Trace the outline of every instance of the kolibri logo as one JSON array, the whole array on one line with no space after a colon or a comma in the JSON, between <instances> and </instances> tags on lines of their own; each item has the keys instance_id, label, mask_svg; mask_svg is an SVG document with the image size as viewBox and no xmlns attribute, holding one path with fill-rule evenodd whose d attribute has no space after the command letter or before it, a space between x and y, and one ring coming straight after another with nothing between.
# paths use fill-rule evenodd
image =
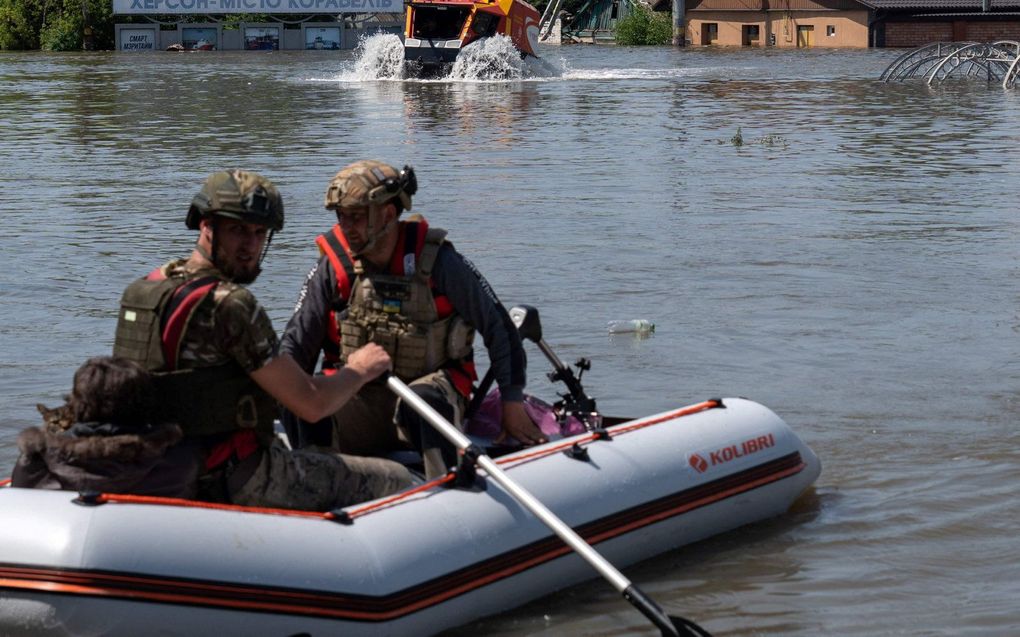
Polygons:
<instances>
[{"instance_id":1,"label":"kolibri logo","mask_svg":"<svg viewBox=\"0 0 1020 637\"><path fill-rule=\"evenodd\" d=\"M769 434L746 440L739 444L732 445L710 452L707 460L700 454L694 453L689 456L689 465L700 473L704 473L711 466L717 466L771 447L775 445L774 434Z\"/></svg>"}]
</instances>

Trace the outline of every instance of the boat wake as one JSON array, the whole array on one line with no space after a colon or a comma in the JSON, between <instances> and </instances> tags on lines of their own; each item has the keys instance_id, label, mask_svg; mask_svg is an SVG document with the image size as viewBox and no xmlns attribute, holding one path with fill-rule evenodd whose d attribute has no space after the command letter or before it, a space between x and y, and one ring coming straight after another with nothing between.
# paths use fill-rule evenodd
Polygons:
<instances>
[{"instance_id":1,"label":"boat wake","mask_svg":"<svg viewBox=\"0 0 1020 637\"><path fill-rule=\"evenodd\" d=\"M377 34L362 39L355 50L353 61L329 81L355 82L391 81L432 83L441 82L494 82L523 81L527 82L593 80L657 80L681 78L705 73L706 69L684 68L573 69L562 59L555 61L532 57L522 58L508 37L499 35L479 40L466 46L457 57L448 75L438 78L427 79L406 77L404 67L404 49L402 39L396 34Z\"/></svg>"},{"instance_id":2,"label":"boat wake","mask_svg":"<svg viewBox=\"0 0 1020 637\"><path fill-rule=\"evenodd\" d=\"M558 76L557 70L541 59L532 57L523 58L507 36L497 35L479 40L466 46L457 57L447 79L458 81L495 81L518 80Z\"/></svg>"},{"instance_id":3,"label":"boat wake","mask_svg":"<svg viewBox=\"0 0 1020 637\"><path fill-rule=\"evenodd\" d=\"M399 36L392 34L378 34L362 39L355 50L353 63L342 71L336 79L343 82L360 82L384 80L415 82L501 82L560 77L561 71L546 61L532 57L522 58L508 37L500 35L481 39L466 46L457 57L448 75L439 78L427 79L406 77L404 70L404 47Z\"/></svg>"},{"instance_id":4,"label":"boat wake","mask_svg":"<svg viewBox=\"0 0 1020 637\"><path fill-rule=\"evenodd\" d=\"M349 81L398 80L403 79L404 57L404 49L403 44L399 36L392 34L379 34L361 39L354 52L354 61L352 67L341 72L338 79L342 81Z\"/></svg>"}]
</instances>

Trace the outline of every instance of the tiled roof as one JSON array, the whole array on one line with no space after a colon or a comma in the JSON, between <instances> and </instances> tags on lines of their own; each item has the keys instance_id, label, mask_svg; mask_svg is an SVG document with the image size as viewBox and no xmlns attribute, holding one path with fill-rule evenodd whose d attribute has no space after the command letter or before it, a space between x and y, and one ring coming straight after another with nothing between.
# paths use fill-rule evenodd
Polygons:
<instances>
[{"instance_id":1,"label":"tiled roof","mask_svg":"<svg viewBox=\"0 0 1020 637\"><path fill-rule=\"evenodd\" d=\"M900 9L923 10L970 10L980 12L982 8L982 0L860 0L861 3L875 9ZM1020 0L991 0L990 7L993 14L1007 8L1020 8Z\"/></svg>"},{"instance_id":2,"label":"tiled roof","mask_svg":"<svg viewBox=\"0 0 1020 637\"><path fill-rule=\"evenodd\" d=\"M944 18L946 17L961 18L965 17L970 18L975 17L988 16L988 13L980 12L955 12L953 13L916 13L914 17L933 17ZM994 16L1007 16L1011 18L1020 18L1020 11L995 11Z\"/></svg>"}]
</instances>

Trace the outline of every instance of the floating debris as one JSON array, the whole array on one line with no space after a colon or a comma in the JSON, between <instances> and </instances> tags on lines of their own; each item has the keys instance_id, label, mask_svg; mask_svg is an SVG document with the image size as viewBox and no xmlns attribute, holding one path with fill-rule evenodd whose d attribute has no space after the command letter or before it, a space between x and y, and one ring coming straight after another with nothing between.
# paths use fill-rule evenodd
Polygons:
<instances>
[{"instance_id":1,"label":"floating debris","mask_svg":"<svg viewBox=\"0 0 1020 637\"><path fill-rule=\"evenodd\" d=\"M780 135L770 134L757 138L745 140L742 133L742 128L739 126L737 132L730 138L729 143L737 147L752 145L757 145L773 147L778 146L785 148L789 146L788 141ZM718 144L724 144L728 142L722 140L718 140Z\"/></svg>"}]
</instances>

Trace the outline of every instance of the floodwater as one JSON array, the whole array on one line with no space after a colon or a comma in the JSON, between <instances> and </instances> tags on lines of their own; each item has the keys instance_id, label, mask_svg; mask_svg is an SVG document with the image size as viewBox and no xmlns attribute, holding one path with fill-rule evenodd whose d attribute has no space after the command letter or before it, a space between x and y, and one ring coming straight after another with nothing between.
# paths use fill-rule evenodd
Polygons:
<instances>
[{"instance_id":1,"label":"floodwater","mask_svg":"<svg viewBox=\"0 0 1020 637\"><path fill-rule=\"evenodd\" d=\"M449 231L454 243L480 267L506 304L527 303L540 308L547 341L562 360L591 359L585 385L607 415L644 415L716 396L745 396L766 404L787 420L824 462L816 488L787 515L679 550L627 570L628 575L671 613L689 616L717 635L1011 635L1020 633L1020 223L1020 92L965 79L933 90L918 82L887 85L876 80L898 51L725 51L547 46L540 76L511 82L372 80L356 69L351 52L165 54L0 54L0 394L6 415L0 427L0 462L10 470L18 430L37 421L34 403L57 404L83 359L110 351L119 292L131 279L191 248L182 218L199 182L212 170L238 165L270 175L284 193L288 217L254 290L281 329L316 253L312 238L332 222L321 206L327 181L340 166L362 157L415 165L421 187L414 209ZM450 633L456 635L653 635L646 620L599 579ZM608 336L606 321L633 317L656 322L651 338ZM529 345L531 392L552 400L544 357Z\"/></svg>"}]
</instances>

